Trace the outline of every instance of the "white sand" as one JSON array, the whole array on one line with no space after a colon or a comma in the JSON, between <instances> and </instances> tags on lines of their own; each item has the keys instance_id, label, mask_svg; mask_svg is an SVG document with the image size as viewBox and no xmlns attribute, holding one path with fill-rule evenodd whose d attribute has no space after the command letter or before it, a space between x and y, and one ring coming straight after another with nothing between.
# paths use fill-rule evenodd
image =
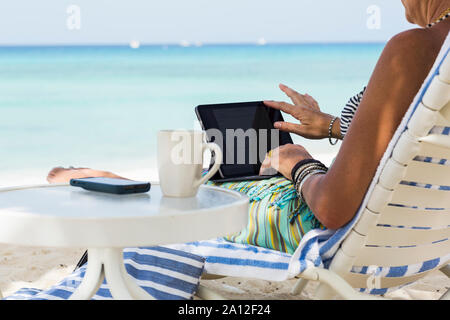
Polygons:
<instances>
[{"instance_id":1,"label":"white sand","mask_svg":"<svg viewBox=\"0 0 450 320\"><path fill-rule=\"evenodd\" d=\"M37 288L42 289L47 288L63 279L66 275L70 274L84 251L83 249L62 249L31 247L21 247L2 244L0 247L0 288L4 296L8 296L21 288Z\"/></svg>"}]
</instances>

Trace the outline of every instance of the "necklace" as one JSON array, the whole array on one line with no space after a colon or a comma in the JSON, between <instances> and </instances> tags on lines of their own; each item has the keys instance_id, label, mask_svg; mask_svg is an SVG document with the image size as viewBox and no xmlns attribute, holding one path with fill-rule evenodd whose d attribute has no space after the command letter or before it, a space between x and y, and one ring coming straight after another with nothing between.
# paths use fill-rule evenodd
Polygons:
<instances>
[{"instance_id":1,"label":"necklace","mask_svg":"<svg viewBox=\"0 0 450 320\"><path fill-rule=\"evenodd\" d=\"M428 29L429 28L446 19L450 16L450 8L449 8L443 12L436 21L427 25Z\"/></svg>"}]
</instances>

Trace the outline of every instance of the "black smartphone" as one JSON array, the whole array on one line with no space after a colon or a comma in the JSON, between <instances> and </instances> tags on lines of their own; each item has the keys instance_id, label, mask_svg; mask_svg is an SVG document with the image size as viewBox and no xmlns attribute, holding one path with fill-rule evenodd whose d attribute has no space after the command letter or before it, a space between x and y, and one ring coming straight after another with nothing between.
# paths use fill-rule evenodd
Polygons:
<instances>
[{"instance_id":1,"label":"black smartphone","mask_svg":"<svg viewBox=\"0 0 450 320\"><path fill-rule=\"evenodd\" d=\"M116 194L123 194L144 193L149 191L151 187L150 182L144 182L122 179L115 178L95 177L90 178L70 179L70 185L83 188L87 190L107 193Z\"/></svg>"}]
</instances>

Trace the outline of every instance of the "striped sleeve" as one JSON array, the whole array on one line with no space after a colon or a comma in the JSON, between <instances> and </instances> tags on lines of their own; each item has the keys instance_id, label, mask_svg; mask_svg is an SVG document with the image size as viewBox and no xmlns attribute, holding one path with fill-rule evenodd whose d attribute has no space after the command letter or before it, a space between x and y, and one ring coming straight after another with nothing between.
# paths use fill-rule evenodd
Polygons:
<instances>
[{"instance_id":1,"label":"striped sleeve","mask_svg":"<svg viewBox=\"0 0 450 320\"><path fill-rule=\"evenodd\" d=\"M341 134L344 138L346 134L355 114L359 105L362 100L366 87L364 87L364 88L361 92L349 99L349 100L343 109L341 113L340 124L340 128Z\"/></svg>"}]
</instances>

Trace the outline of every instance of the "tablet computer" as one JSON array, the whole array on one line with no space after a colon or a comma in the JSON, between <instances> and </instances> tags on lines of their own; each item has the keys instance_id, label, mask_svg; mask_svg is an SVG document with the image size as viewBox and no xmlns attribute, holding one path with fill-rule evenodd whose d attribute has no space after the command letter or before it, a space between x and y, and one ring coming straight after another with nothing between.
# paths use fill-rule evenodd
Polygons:
<instances>
[{"instance_id":1,"label":"tablet computer","mask_svg":"<svg viewBox=\"0 0 450 320\"><path fill-rule=\"evenodd\" d=\"M260 176L259 171L262 163L268 151L285 144L293 143L290 134L274 128L273 124L277 121L284 121L280 111L272 108L266 107L262 101L251 102L216 104L200 105L195 108L196 114L209 142L213 142L219 145L223 152L223 163L218 172L211 180L217 182L265 179L279 174L275 171L270 175Z\"/></svg>"}]
</instances>

